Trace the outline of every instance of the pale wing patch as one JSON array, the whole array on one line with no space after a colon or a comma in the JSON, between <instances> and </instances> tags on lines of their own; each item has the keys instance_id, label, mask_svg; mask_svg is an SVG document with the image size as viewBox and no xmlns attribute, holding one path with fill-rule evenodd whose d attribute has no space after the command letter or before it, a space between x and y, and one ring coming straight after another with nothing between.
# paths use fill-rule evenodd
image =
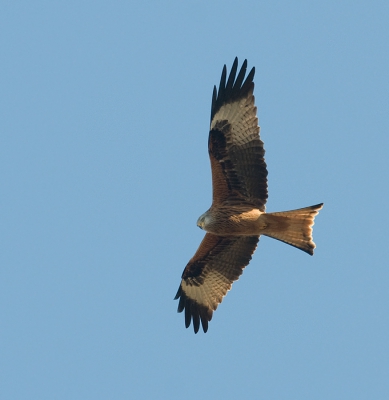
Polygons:
<instances>
[{"instance_id":1,"label":"pale wing patch","mask_svg":"<svg viewBox=\"0 0 389 400\"><path fill-rule=\"evenodd\" d=\"M243 146L258 138L259 129L258 124L258 119L256 115L257 108L254 105L254 96L253 95L231 103L224 104L215 115L211 123L211 130L214 129L216 125L222 121L226 121L231 127L232 131L228 138L228 140L232 145Z\"/></svg>"},{"instance_id":2,"label":"pale wing patch","mask_svg":"<svg viewBox=\"0 0 389 400\"><path fill-rule=\"evenodd\" d=\"M184 291L187 296L199 304L214 310L216 310L218 306L222 301L223 298L232 287L232 282L219 272L206 266L203 273L206 274L206 278L201 285L191 284L189 278L188 281L182 280L181 284Z\"/></svg>"}]
</instances>

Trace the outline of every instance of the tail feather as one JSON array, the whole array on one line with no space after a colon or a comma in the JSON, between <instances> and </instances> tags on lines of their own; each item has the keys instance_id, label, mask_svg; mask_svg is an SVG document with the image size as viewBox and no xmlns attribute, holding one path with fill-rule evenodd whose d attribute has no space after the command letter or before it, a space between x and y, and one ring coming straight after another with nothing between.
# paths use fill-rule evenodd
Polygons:
<instances>
[{"instance_id":1,"label":"tail feather","mask_svg":"<svg viewBox=\"0 0 389 400\"><path fill-rule=\"evenodd\" d=\"M323 207L323 203L314 206L283 212L267 213L264 215L267 227L262 233L263 234L286 243L302 250L313 256L313 251L316 246L312 237L312 227L314 224L314 218Z\"/></svg>"}]
</instances>

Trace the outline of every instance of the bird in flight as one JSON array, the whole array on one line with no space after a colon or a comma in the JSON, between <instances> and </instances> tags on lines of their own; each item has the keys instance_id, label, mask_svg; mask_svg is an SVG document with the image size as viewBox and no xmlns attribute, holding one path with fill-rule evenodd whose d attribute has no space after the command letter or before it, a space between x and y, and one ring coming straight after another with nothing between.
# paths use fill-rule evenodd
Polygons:
<instances>
[{"instance_id":1,"label":"bird in flight","mask_svg":"<svg viewBox=\"0 0 389 400\"><path fill-rule=\"evenodd\" d=\"M212 99L211 118L208 147L212 173L213 198L211 208L198 218L197 225L207 232L196 252L184 269L181 282L175 298L179 300L178 312L185 312L185 325L187 329L193 323L194 333L198 332L201 323L204 332L207 332L209 321L234 281L238 279L250 261L258 243L260 235L268 236L286 243L312 255L315 247L312 236L312 228L315 217L323 206L323 203L308 207L284 212L265 213L265 205L268 197L267 182L267 168L264 158L264 147L259 135L257 112L253 93L255 68L252 68L246 78L247 60L244 61L237 75L238 60L236 57L227 80L227 67L224 65L218 91L214 86Z\"/></svg>"}]
</instances>

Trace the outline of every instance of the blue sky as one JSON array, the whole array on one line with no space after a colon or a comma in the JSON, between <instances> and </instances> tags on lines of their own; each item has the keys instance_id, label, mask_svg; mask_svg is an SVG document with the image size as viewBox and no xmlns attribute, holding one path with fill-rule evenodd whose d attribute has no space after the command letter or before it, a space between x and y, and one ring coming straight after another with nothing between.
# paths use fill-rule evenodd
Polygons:
<instances>
[{"instance_id":1,"label":"blue sky","mask_svg":"<svg viewBox=\"0 0 389 400\"><path fill-rule=\"evenodd\" d=\"M387 198L389 194L388 134L389 130L389 3L385 1L235 1L156 2L40 1L3 1L0 7L0 41L1 45L0 168L0 399L149 399L153 398L218 399L389 399L389 266ZM204 237L195 221L211 204L211 184L207 145L212 88L219 80L224 63L230 68L235 56L256 67L255 94L269 174L268 211L281 211L324 202L324 208L316 219L314 238L318 248L313 257L275 240L263 237L249 266L215 313L207 334L184 329L184 315L176 313L177 304L174 300L182 271Z\"/></svg>"}]
</instances>

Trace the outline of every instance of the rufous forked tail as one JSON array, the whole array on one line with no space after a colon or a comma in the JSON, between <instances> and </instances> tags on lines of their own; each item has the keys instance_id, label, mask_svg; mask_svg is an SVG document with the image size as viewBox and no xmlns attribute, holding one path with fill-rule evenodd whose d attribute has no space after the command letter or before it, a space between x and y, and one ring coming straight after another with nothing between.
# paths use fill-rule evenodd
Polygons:
<instances>
[{"instance_id":1,"label":"rufous forked tail","mask_svg":"<svg viewBox=\"0 0 389 400\"><path fill-rule=\"evenodd\" d=\"M312 227L314 224L314 218L323 207L323 203L313 206L284 212L266 213L263 217L267 225L262 234L284 242L302 250L313 256L313 249L316 247L312 237Z\"/></svg>"}]
</instances>

